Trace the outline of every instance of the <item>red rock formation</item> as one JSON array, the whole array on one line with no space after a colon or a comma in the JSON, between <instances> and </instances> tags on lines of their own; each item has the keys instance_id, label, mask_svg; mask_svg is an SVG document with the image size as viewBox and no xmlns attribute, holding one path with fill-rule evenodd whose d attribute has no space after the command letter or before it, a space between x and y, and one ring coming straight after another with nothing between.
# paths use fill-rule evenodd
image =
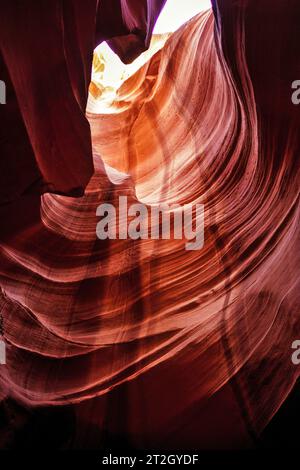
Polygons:
<instances>
[{"instance_id":1,"label":"red rock formation","mask_svg":"<svg viewBox=\"0 0 300 470\"><path fill-rule=\"evenodd\" d=\"M284 401L298 376L299 369L291 363L291 343L300 334L299 309L299 150L298 111L290 101L290 84L297 76L297 62L294 54L298 47L294 42L300 11L297 1L292 0L288 8L283 1L242 2L220 0L213 2L214 12L200 14L171 36L162 49L121 86L108 114L96 114L90 102L88 117L91 128L95 171L81 199L45 193L32 218L2 237L0 277L2 290L1 305L7 349L7 367L0 367L1 385L5 393L30 406L74 404L78 418L125 439L136 447L185 448L237 447L251 445ZM96 208L102 202L116 202L120 195L127 195L131 201L143 200L149 206L157 202L200 203L205 204L205 245L201 251L186 251L181 240L98 240L96 236ZM77 148L71 143L61 149L74 154L74 179L88 175L77 166ZM60 175L64 188L74 182L62 168ZM72 111L60 111L60 118L72 126ZM37 126L51 126L47 119L31 126L33 135ZM34 120L39 118L30 107L27 115ZM60 104L52 97L50 92L51 107ZM79 131L84 146L89 140Z\"/></svg>"}]
</instances>

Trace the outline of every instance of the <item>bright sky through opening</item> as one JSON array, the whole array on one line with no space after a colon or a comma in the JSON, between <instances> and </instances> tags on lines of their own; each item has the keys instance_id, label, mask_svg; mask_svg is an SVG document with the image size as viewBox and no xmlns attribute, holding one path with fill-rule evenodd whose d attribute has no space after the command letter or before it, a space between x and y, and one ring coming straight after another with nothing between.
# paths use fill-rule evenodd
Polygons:
<instances>
[{"instance_id":1,"label":"bright sky through opening","mask_svg":"<svg viewBox=\"0 0 300 470\"><path fill-rule=\"evenodd\" d=\"M154 33L160 34L174 31L191 18L200 12L211 8L211 0L167 0L166 4L157 21L154 31Z\"/></svg>"},{"instance_id":2,"label":"bright sky through opening","mask_svg":"<svg viewBox=\"0 0 300 470\"><path fill-rule=\"evenodd\" d=\"M166 35L157 41L156 45L152 45L150 49L141 55L131 64L127 65L123 64L119 58L109 47L105 42L98 46L95 52L98 54L98 63L94 59L93 67L91 88L94 94L94 99L90 93L88 108L92 104L97 107L99 113L111 112L114 101L117 95L117 91L125 80L135 73L155 52L162 47L167 39ZM165 6L158 19L154 30L154 34L172 33L190 19L202 11L212 8L210 0L167 0Z\"/></svg>"}]
</instances>

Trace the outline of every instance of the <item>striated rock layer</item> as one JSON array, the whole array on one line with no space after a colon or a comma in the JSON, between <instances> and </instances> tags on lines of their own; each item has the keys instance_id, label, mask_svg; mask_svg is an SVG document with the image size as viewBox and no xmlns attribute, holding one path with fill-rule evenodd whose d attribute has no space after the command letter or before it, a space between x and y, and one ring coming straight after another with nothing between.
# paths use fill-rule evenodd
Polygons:
<instances>
[{"instance_id":1,"label":"striated rock layer","mask_svg":"<svg viewBox=\"0 0 300 470\"><path fill-rule=\"evenodd\" d=\"M2 294L0 301L7 352L7 365L0 368L2 393L30 406L73 404L78 420L125 439L135 447L186 448L236 447L252 445L290 392L300 371L291 361L291 343L300 336L299 295L299 111L291 102L291 81L297 78L296 35L300 17L300 8L296 0L284 1L218 1L213 2L213 10L198 15L170 37L139 70L120 86L104 114L100 112L102 95L96 82L92 83L87 115L91 129L95 171L82 197L76 198L46 193L36 205L30 203L32 217L2 237L0 275ZM97 207L102 202L117 203L120 194L132 202L143 201L149 208L158 202L205 204L205 245L200 251L185 251L184 240L100 240L96 238Z\"/></svg>"}]
</instances>

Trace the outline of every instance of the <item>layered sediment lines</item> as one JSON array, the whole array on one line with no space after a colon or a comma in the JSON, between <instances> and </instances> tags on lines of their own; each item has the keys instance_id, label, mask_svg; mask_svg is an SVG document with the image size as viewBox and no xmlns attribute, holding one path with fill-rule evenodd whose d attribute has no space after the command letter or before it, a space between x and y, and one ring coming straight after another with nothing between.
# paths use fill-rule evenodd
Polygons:
<instances>
[{"instance_id":1,"label":"layered sediment lines","mask_svg":"<svg viewBox=\"0 0 300 470\"><path fill-rule=\"evenodd\" d=\"M1 308L7 351L7 365L0 368L1 386L5 393L31 406L72 404L89 400L95 405L87 413L90 421L111 428L137 446L152 445L203 447L248 445L253 442L286 398L297 378L299 370L291 361L291 343L300 335L299 306L299 166L297 162L299 147L296 112L290 100L275 98L291 71L283 77L277 75L264 96L261 88L268 77L255 74L261 67L261 55L252 49L256 44L254 18L258 10L234 7L231 17L222 1L213 10L198 15L172 35L139 70L121 85L105 112L101 114L101 93L93 83L87 114L91 129L95 171L82 198L44 193L36 218L1 243ZM97 207L102 203L118 204L118 196L127 196L130 203L143 202L149 209L158 203L203 204L205 212L205 241L202 250L186 251L185 240L99 240L96 235ZM268 71L277 71L274 58L266 54L269 42L267 38L263 50ZM274 15L283 16L283 26L292 20L279 5ZM118 406L123 418L119 419L115 411ZM111 417L108 425L105 416Z\"/></svg>"}]
</instances>

